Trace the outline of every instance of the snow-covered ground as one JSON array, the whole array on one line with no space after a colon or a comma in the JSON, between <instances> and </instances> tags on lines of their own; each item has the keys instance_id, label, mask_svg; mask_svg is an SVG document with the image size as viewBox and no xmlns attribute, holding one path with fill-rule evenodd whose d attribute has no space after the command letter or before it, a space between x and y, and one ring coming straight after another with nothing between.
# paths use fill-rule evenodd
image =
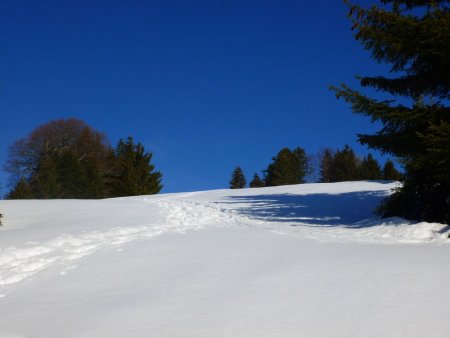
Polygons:
<instances>
[{"instance_id":1,"label":"snow-covered ground","mask_svg":"<svg viewBox=\"0 0 450 338\"><path fill-rule=\"evenodd\" d=\"M448 337L450 330L450 284L448 228L441 224L420 223L413 224L401 219L379 219L371 212L396 184L384 182L343 182L331 184L312 184L240 190L225 190L97 200L0 201L0 211L5 215L0 232L0 337L401 337Z\"/></svg>"}]
</instances>

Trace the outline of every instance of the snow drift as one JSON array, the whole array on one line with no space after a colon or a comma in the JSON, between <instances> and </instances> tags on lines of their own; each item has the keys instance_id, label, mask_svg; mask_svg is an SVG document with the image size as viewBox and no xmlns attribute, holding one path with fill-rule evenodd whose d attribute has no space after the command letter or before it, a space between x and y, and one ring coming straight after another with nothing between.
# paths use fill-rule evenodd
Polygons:
<instances>
[{"instance_id":1,"label":"snow drift","mask_svg":"<svg viewBox=\"0 0 450 338\"><path fill-rule=\"evenodd\" d=\"M313 184L238 190L225 190L97 200L0 201L0 210L6 215L0 233L0 337L352 337L446 337L450 329L449 283L450 275L446 267L450 251L448 229L441 224L413 223L400 219L380 219L373 215L373 210L397 183L387 182L344 182L329 184Z\"/></svg>"}]
</instances>

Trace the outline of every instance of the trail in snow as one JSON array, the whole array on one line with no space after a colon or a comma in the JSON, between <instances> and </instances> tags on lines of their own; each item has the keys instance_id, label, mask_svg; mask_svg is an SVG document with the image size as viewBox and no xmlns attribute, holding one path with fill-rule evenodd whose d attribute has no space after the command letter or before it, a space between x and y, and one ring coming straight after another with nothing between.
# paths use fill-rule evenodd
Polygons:
<instances>
[{"instance_id":1,"label":"trail in snow","mask_svg":"<svg viewBox=\"0 0 450 338\"><path fill-rule=\"evenodd\" d=\"M441 224L418 223L412 225L402 219L381 220L373 217L371 211L389 191L390 186L369 182L360 182L359 184L307 185L258 189L245 189L231 192L226 190L206 192L163 195L148 197L136 197L103 201L104 207L109 213L121 206L126 205L119 212L128 213L119 226L103 216L104 210L88 210L79 212L88 220L90 215L100 217L97 221L112 222L90 227L83 227L70 233L50 232L50 237L43 240L34 240L0 248L0 288L17 283L57 264L61 267L61 275L76 267L76 261L105 247L119 246L130 241L154 237L167 233L183 233L189 230L211 229L215 227L234 226L268 230L279 234L304 237L320 241L357 241L377 243L416 243L433 242L437 243L448 242L446 233L438 233L442 228ZM146 217L137 216L133 220L132 215L138 210ZM64 208L60 213L70 215ZM83 221L82 217L78 222L75 218L76 225ZM153 217L154 212L163 217ZM46 206L50 206L52 202L48 201ZM0 230L7 230L6 226Z\"/></svg>"},{"instance_id":2,"label":"trail in snow","mask_svg":"<svg viewBox=\"0 0 450 338\"><path fill-rule=\"evenodd\" d=\"M105 200L0 201L0 209L5 216L5 226L0 227L0 337L245 337L251 336L270 337L358 337L365 336L390 337L447 337L449 330L449 274L445 264L449 251L448 227L441 224L413 223L400 219L379 219L371 212L396 184L387 182L345 182L332 184L312 184L254 189L225 190L122 198Z\"/></svg>"},{"instance_id":3,"label":"trail in snow","mask_svg":"<svg viewBox=\"0 0 450 338\"><path fill-rule=\"evenodd\" d=\"M131 241L158 236L169 232L183 233L188 230L198 230L208 226L224 226L236 222L233 215L222 210L217 205L206 202L193 202L174 199L142 199L147 203L156 205L165 215L164 221L142 225L134 225L114 227L106 231L95 231L74 235L62 235L41 243L30 242L20 247L13 246L5 248L0 248L0 287L16 283L34 275L39 272L59 263L62 267L61 274L65 274L69 270L74 268L77 260L93 253L106 246L118 246Z\"/></svg>"}]
</instances>

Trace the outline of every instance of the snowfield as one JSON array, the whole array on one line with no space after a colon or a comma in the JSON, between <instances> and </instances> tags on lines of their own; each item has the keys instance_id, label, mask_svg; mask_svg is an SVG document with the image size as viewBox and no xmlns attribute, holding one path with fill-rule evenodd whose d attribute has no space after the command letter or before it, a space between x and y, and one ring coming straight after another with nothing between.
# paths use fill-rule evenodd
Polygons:
<instances>
[{"instance_id":1,"label":"snowfield","mask_svg":"<svg viewBox=\"0 0 450 338\"><path fill-rule=\"evenodd\" d=\"M222 190L98 200L58 200L0 201L4 226L0 227L0 337L340 337L450 337L450 270L447 265L450 254L449 228L441 224L413 223L400 219L380 219L371 212L398 183L365 181L327 184L312 184L237 190Z\"/></svg>"}]
</instances>

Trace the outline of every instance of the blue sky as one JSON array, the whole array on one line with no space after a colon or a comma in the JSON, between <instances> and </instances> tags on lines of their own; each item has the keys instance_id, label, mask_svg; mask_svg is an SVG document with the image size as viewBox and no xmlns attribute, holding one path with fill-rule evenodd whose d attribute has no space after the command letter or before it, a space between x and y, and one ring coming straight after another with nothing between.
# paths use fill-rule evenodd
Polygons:
<instances>
[{"instance_id":1,"label":"blue sky","mask_svg":"<svg viewBox=\"0 0 450 338\"><path fill-rule=\"evenodd\" d=\"M53 119L75 117L84 120L95 129L105 132L114 146L120 137L132 136L154 154L154 163L163 173L164 192L187 191L226 188L233 168L240 164L248 178L266 168L271 159L281 148L302 146L311 154L325 147L341 147L347 142L362 156L368 151L356 142L356 134L370 132L378 129L366 118L352 114L344 102L337 100L327 86L344 82L357 87L355 75L379 74L386 71L386 66L376 64L352 36L346 6L339 0L291 1L28 1L16 0L0 2L0 30L2 45L0 56L0 111L1 115L0 152L0 167L6 162L8 146L38 126ZM8 181L8 175L1 171L0 178L4 194Z\"/></svg>"}]
</instances>

